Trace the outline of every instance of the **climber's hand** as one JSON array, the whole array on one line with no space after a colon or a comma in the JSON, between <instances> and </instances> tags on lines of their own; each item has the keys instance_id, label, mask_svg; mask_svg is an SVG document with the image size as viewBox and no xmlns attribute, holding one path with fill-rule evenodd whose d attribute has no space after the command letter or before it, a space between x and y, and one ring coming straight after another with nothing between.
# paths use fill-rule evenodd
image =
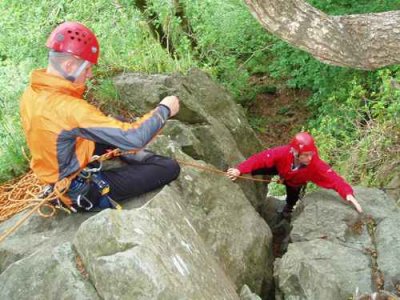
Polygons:
<instances>
[{"instance_id":1,"label":"climber's hand","mask_svg":"<svg viewBox=\"0 0 400 300\"><path fill-rule=\"evenodd\" d=\"M229 168L227 171L226 175L233 181L235 181L236 180L239 175L240 177L241 172L238 169L234 168Z\"/></svg>"},{"instance_id":2,"label":"climber's hand","mask_svg":"<svg viewBox=\"0 0 400 300\"><path fill-rule=\"evenodd\" d=\"M353 195L347 195L346 198L346 200L354 206L358 213L363 213L363 210L361 206L358 202Z\"/></svg>"}]
</instances>

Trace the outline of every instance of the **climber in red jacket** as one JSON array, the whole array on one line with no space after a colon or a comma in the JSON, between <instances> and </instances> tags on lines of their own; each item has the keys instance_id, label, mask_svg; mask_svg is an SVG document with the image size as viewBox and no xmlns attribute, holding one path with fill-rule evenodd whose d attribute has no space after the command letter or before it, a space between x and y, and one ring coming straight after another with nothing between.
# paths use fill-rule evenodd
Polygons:
<instances>
[{"instance_id":1,"label":"climber in red jacket","mask_svg":"<svg viewBox=\"0 0 400 300\"><path fill-rule=\"evenodd\" d=\"M300 190L310 181L321 187L329 189L333 189L347 202L353 205L358 212L362 214L362 208L354 196L352 187L341 177L325 162L319 157L317 148L311 135L306 132L299 132L292 140L290 144L277 147L265 150L250 157L234 168L228 169L227 176L233 180L242 174L250 173L254 175L279 175L285 184L287 193L286 204L281 215L285 217L290 217L293 208L299 198Z\"/></svg>"}]
</instances>

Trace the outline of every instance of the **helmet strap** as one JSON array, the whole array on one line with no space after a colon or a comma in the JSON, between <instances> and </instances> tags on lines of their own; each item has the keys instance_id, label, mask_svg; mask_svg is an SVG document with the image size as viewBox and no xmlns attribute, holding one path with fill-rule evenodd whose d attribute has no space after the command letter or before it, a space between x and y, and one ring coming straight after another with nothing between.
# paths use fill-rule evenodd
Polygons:
<instances>
[{"instance_id":1,"label":"helmet strap","mask_svg":"<svg viewBox=\"0 0 400 300\"><path fill-rule=\"evenodd\" d=\"M297 158L299 157L299 154L292 146L290 151L296 159Z\"/></svg>"},{"instance_id":2,"label":"helmet strap","mask_svg":"<svg viewBox=\"0 0 400 300\"><path fill-rule=\"evenodd\" d=\"M65 56L65 53L53 51L49 51L49 57L52 67L58 72L67 80L73 82L80 76L84 69L88 66L89 62L85 60L83 62L72 74L67 73L61 66L61 65L56 58L59 57Z\"/></svg>"},{"instance_id":3,"label":"helmet strap","mask_svg":"<svg viewBox=\"0 0 400 300\"><path fill-rule=\"evenodd\" d=\"M73 83L81 74L87 66L88 66L89 62L85 60L79 67L79 68L76 69L72 75L66 78L67 80L71 80L71 78Z\"/></svg>"}]
</instances>

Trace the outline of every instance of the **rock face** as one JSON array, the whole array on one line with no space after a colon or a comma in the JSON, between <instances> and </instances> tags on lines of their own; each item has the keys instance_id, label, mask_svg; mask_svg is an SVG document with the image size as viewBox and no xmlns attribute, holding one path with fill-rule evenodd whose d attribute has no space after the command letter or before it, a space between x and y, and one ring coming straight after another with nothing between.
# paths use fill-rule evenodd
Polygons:
<instances>
[{"instance_id":1,"label":"rock face","mask_svg":"<svg viewBox=\"0 0 400 300\"><path fill-rule=\"evenodd\" d=\"M184 200L175 194L169 192L167 186L146 205L138 209L130 211L107 210L91 218L81 225L75 237L74 244L85 265L95 288L102 299L238 299L234 286L207 249L200 236L190 222L181 204Z\"/></svg>"},{"instance_id":2,"label":"rock face","mask_svg":"<svg viewBox=\"0 0 400 300\"><path fill-rule=\"evenodd\" d=\"M399 292L394 286L400 282L400 259L399 254L400 241L398 231L395 223L400 221L400 211L393 200L387 197L383 192L376 189L357 188L355 194L365 212L366 216L360 217L354 209L343 202L334 192L326 191L320 191L307 195L296 210L297 218L292 222L291 241L288 251L281 259L276 261L274 274L277 285L277 295L279 299L346 299L355 294L369 294L384 289L394 295Z\"/></svg>"},{"instance_id":3,"label":"rock face","mask_svg":"<svg viewBox=\"0 0 400 300\"><path fill-rule=\"evenodd\" d=\"M58 214L52 218L43 218L35 214L30 218L20 227L16 233L7 238L4 242L0 244L0 272L2 272L10 265L38 251L47 251L67 241L71 241L71 237L75 234L81 223L94 214L89 213L85 214L78 214L74 215ZM22 212L11 219L0 224L0 232L4 232L15 224L26 212Z\"/></svg>"},{"instance_id":4,"label":"rock face","mask_svg":"<svg viewBox=\"0 0 400 300\"><path fill-rule=\"evenodd\" d=\"M185 153L194 158L205 161L220 169L224 169L240 162L252 154L261 150L260 142L246 120L243 110L239 105L235 103L227 91L216 84L204 73L194 68L187 76L175 75L171 76L157 75L123 74L115 78L115 83L121 98L129 109L143 114L153 108L167 95L177 95L181 101L181 109L172 124L163 130L163 134L171 137L179 143ZM265 186L253 184L249 182L238 183L254 206L258 211L266 192Z\"/></svg>"},{"instance_id":5,"label":"rock face","mask_svg":"<svg viewBox=\"0 0 400 300\"><path fill-rule=\"evenodd\" d=\"M50 219L34 216L14 234L0 244L0 299L222 299L238 299L240 291L245 297L258 298L254 293L267 295L273 284L271 245L272 236L269 227L256 211L264 198L265 188L248 182L236 184L224 177L213 174L182 164L181 175L176 181L160 190L125 202L123 211L107 210L97 214L82 214L66 215L61 213ZM260 150L260 145L247 123L242 110L233 101L227 92L214 83L204 74L197 70L186 76L144 75L126 74L116 78L116 85L128 107L143 112L153 107L167 94L177 94L181 100L181 111L176 119L169 121L162 134L149 146L158 153L171 156L182 161L200 164L209 168L224 168L240 161L250 154ZM0 231L3 232L17 222L23 213L1 224Z\"/></svg>"},{"instance_id":6,"label":"rock face","mask_svg":"<svg viewBox=\"0 0 400 300\"><path fill-rule=\"evenodd\" d=\"M235 283L237 287L241 287L245 282L253 291L259 293L263 287L266 292L272 287L272 265L273 261L271 245L272 234L266 223L256 212L240 188L222 176L210 176L210 173L200 171L182 164L181 176L171 185L185 199L182 203L195 227L205 242L216 256L228 275ZM172 146L173 142L161 136L149 147L153 150L189 163L196 162L179 150L177 146ZM206 167L213 167L202 163Z\"/></svg>"},{"instance_id":7,"label":"rock face","mask_svg":"<svg viewBox=\"0 0 400 300\"><path fill-rule=\"evenodd\" d=\"M72 247L71 243L66 242L58 246L41 249L10 265L4 272L0 274L0 295L1 299L85 299L89 300L96 299L101 299L94 288L79 271L77 267L77 257Z\"/></svg>"}]
</instances>

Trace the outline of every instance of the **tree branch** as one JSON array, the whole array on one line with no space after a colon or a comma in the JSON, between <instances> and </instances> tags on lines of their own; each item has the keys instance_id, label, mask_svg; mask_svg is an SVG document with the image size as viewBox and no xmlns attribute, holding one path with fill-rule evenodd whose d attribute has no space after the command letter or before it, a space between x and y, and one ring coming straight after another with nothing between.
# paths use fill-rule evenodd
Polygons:
<instances>
[{"instance_id":1,"label":"tree branch","mask_svg":"<svg viewBox=\"0 0 400 300\"><path fill-rule=\"evenodd\" d=\"M244 0L254 16L262 25L265 29L296 47L308 52L317 59L325 63L335 65L367 70L371 70L400 62L400 11L393 11L381 13L340 16L330 16L315 8L302 0Z\"/></svg>"}]
</instances>

